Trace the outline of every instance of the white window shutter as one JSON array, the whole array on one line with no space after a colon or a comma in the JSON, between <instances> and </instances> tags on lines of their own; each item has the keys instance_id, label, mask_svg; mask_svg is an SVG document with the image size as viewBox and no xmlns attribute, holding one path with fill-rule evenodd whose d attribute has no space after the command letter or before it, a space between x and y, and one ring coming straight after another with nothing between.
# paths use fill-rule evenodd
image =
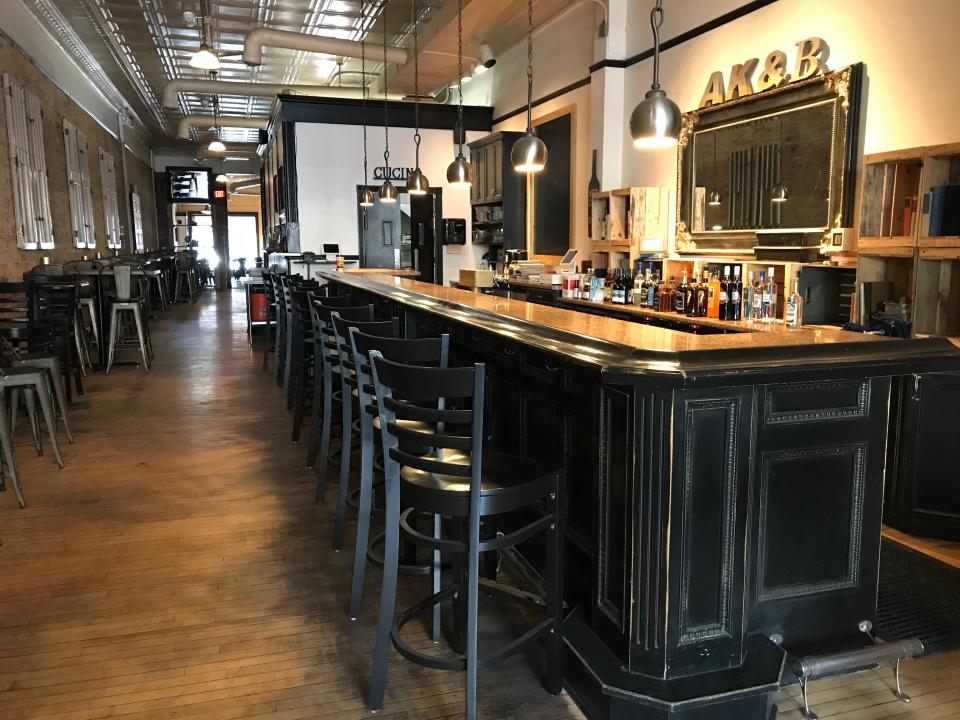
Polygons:
<instances>
[{"instance_id":1,"label":"white window shutter","mask_svg":"<svg viewBox=\"0 0 960 720\"><path fill-rule=\"evenodd\" d=\"M30 156L33 162L35 182L35 205L37 232L37 238L41 249L52 249L54 245L53 225L49 197L49 186L43 138L43 117L40 102L36 95L25 92L26 114L29 130Z\"/></svg>"},{"instance_id":2,"label":"white window shutter","mask_svg":"<svg viewBox=\"0 0 960 720\"><path fill-rule=\"evenodd\" d=\"M63 126L65 150L73 239L73 245L77 248L85 248L87 237L83 219L82 180L79 165L80 159L77 144L77 130L69 121L63 120Z\"/></svg>"},{"instance_id":3,"label":"white window shutter","mask_svg":"<svg viewBox=\"0 0 960 720\"><path fill-rule=\"evenodd\" d=\"M32 177L26 126L27 126L22 88L8 73L3 74L3 88L6 107L7 131L10 152L11 172L14 200L14 212L18 246L23 249L36 249L38 245L35 217L32 208Z\"/></svg>"},{"instance_id":4,"label":"white window shutter","mask_svg":"<svg viewBox=\"0 0 960 720\"><path fill-rule=\"evenodd\" d=\"M89 163L89 146L84 134L76 129L78 160L82 188L81 195L83 214L83 221L85 232L85 241L86 247L92 249L96 247L96 239L94 229L94 221L92 201L92 187Z\"/></svg>"},{"instance_id":5,"label":"white window shutter","mask_svg":"<svg viewBox=\"0 0 960 720\"><path fill-rule=\"evenodd\" d=\"M135 243L135 252L144 252L144 240L142 216L142 209L139 195L135 187L131 192L131 201L133 221L133 228Z\"/></svg>"},{"instance_id":6,"label":"white window shutter","mask_svg":"<svg viewBox=\"0 0 960 720\"><path fill-rule=\"evenodd\" d=\"M99 152L102 193L106 232L106 248L117 249L121 248L121 238L119 216L119 204L116 183L114 156L100 147Z\"/></svg>"}]
</instances>

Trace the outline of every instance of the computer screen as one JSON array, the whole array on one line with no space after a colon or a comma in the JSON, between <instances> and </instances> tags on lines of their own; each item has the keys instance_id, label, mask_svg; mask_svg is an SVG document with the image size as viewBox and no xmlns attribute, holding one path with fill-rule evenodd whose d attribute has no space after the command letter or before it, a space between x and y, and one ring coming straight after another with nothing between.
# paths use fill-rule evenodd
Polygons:
<instances>
[{"instance_id":1,"label":"computer screen","mask_svg":"<svg viewBox=\"0 0 960 720\"><path fill-rule=\"evenodd\" d=\"M335 243L323 243L323 250L324 254L338 254L340 251L339 244Z\"/></svg>"}]
</instances>

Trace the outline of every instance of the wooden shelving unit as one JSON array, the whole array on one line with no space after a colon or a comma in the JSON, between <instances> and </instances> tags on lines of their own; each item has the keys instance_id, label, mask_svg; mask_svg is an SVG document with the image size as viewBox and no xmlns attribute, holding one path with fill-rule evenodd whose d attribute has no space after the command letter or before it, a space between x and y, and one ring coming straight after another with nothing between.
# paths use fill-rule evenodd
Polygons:
<instances>
[{"instance_id":1,"label":"wooden shelving unit","mask_svg":"<svg viewBox=\"0 0 960 720\"><path fill-rule=\"evenodd\" d=\"M915 333L960 336L960 236L930 236L930 199L934 186L960 183L960 143L947 145L913 148L866 156L862 190L860 234L858 250L858 283L880 281L892 283L892 299L906 298Z\"/></svg>"},{"instance_id":2,"label":"wooden shelving unit","mask_svg":"<svg viewBox=\"0 0 960 720\"><path fill-rule=\"evenodd\" d=\"M637 258L644 254L666 253L668 246L670 209L673 197L669 187L633 187L591 193L592 215L590 254L594 267L606 267L611 268L625 265L632 268Z\"/></svg>"}]
</instances>

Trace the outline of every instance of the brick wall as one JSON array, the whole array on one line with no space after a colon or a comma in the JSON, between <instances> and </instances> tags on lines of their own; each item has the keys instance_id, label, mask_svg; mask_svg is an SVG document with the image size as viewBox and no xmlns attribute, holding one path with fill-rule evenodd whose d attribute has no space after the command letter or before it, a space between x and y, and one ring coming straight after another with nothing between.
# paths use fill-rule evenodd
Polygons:
<instances>
[{"instance_id":1,"label":"brick wall","mask_svg":"<svg viewBox=\"0 0 960 720\"><path fill-rule=\"evenodd\" d=\"M125 151L130 183L137 186L141 197L146 248L156 247L155 208L150 168L129 152L97 122L55 85L4 37L0 34L0 71L8 72L39 99L43 110L43 130L55 248L51 250L22 250L17 247L16 241L9 147L6 125L6 102L0 102L0 281L20 280L23 273L40 264L42 257L49 256L52 263L62 263L99 252L106 254L105 233L100 172L97 150L101 147L112 154L115 160L120 221L124 231L124 247L130 247L129 187L124 187L122 164ZM91 188L97 248L93 250L73 248L62 121L65 117L87 137L90 149Z\"/></svg>"}]
</instances>

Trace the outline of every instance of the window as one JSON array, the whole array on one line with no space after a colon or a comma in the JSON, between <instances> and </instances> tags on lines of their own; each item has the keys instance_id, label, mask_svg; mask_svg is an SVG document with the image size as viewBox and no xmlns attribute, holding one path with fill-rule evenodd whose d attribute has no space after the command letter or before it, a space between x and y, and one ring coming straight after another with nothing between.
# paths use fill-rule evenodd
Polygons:
<instances>
[{"instance_id":1,"label":"window","mask_svg":"<svg viewBox=\"0 0 960 720\"><path fill-rule=\"evenodd\" d=\"M119 208L114 159L112 155L101 147L99 153L102 195L106 230L106 245L108 249L121 249L121 231L119 219Z\"/></svg>"},{"instance_id":2,"label":"window","mask_svg":"<svg viewBox=\"0 0 960 720\"><path fill-rule=\"evenodd\" d=\"M131 203L135 251L140 252L144 252L144 239L142 213L142 208L139 194L136 188L131 189Z\"/></svg>"},{"instance_id":3,"label":"window","mask_svg":"<svg viewBox=\"0 0 960 720\"><path fill-rule=\"evenodd\" d=\"M258 229L258 217L256 213L228 213L228 236L231 265L231 269L237 269L239 265L238 258L245 258L249 267L253 266L255 259L259 254Z\"/></svg>"},{"instance_id":4,"label":"window","mask_svg":"<svg viewBox=\"0 0 960 720\"><path fill-rule=\"evenodd\" d=\"M72 227L74 238L74 247L79 248L96 248L96 240L94 232L91 187L88 157L88 146L85 135L65 119L63 125Z\"/></svg>"},{"instance_id":5,"label":"window","mask_svg":"<svg viewBox=\"0 0 960 720\"><path fill-rule=\"evenodd\" d=\"M6 104L6 112L18 247L25 249L49 249L54 247L54 242L49 200L48 181L43 142L42 111L38 98L33 94L25 92L20 84L8 74L3 73L3 87Z\"/></svg>"}]
</instances>

